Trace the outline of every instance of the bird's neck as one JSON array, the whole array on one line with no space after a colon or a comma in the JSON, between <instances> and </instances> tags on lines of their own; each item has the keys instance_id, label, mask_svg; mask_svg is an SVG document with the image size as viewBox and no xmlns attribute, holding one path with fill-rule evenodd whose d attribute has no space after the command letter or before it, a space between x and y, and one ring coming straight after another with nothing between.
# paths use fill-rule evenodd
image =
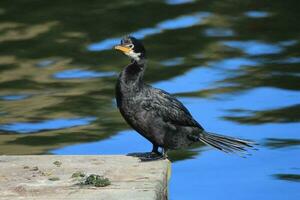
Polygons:
<instances>
[{"instance_id":1,"label":"bird's neck","mask_svg":"<svg viewBox=\"0 0 300 200\"><path fill-rule=\"evenodd\" d=\"M146 66L146 62L144 59L138 61L132 60L132 61L128 66L124 68L123 72L121 73L121 77L120 77L123 84L132 85L136 85L137 87L142 86L144 73Z\"/></svg>"}]
</instances>

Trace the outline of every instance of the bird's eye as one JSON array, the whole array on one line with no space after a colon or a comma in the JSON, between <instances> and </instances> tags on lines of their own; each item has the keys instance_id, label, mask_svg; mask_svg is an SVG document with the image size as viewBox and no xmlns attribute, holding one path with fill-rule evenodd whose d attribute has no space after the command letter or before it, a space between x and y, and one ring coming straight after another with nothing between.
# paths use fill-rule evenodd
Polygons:
<instances>
[{"instance_id":1,"label":"bird's eye","mask_svg":"<svg viewBox=\"0 0 300 200\"><path fill-rule=\"evenodd\" d=\"M132 44L128 44L130 45L126 45L131 49L133 49L134 45Z\"/></svg>"}]
</instances>

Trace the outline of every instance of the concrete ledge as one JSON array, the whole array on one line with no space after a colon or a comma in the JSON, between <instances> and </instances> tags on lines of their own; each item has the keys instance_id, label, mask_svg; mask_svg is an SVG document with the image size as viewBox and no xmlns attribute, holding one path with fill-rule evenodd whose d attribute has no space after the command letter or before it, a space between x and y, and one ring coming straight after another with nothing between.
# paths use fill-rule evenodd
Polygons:
<instances>
[{"instance_id":1,"label":"concrete ledge","mask_svg":"<svg viewBox=\"0 0 300 200\"><path fill-rule=\"evenodd\" d=\"M56 199L65 199L104 200L140 200L156 200L167 199L167 186L170 163L166 160L147 162L140 162L138 158L127 156L66 156L44 155L36 155L32 156L0 156L0 199ZM78 179L71 177L73 173L80 171L86 174L96 174L105 176L111 181L111 185L105 187L85 186L78 185Z\"/></svg>"}]
</instances>

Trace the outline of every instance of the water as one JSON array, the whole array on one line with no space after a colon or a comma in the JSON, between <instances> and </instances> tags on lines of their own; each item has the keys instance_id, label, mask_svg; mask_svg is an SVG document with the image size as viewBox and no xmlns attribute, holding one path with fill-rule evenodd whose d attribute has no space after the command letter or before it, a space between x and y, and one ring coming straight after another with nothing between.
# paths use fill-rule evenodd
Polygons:
<instances>
[{"instance_id":1,"label":"water","mask_svg":"<svg viewBox=\"0 0 300 200\"><path fill-rule=\"evenodd\" d=\"M131 34L143 40L148 52L149 60L145 80L155 86L171 92L183 102L197 120L209 131L250 139L259 143L259 151L255 151L246 159L235 156L231 156L202 145L179 151L170 152L170 158L173 162L170 186L170 199L237 199L281 199L298 200L300 196L300 134L300 73L299 2L294 0L288 1L238 1L234 0L206 1L184 0L146 1L95 1L87 3L83 1L39 2L31 0L25 1L13 1L3 0L0 5L0 154L122 154L149 151L152 145L128 127L118 112L114 99L114 87L119 71L128 63L128 59L112 50L112 46L119 43L119 39L126 34Z\"/></svg>"}]
</instances>

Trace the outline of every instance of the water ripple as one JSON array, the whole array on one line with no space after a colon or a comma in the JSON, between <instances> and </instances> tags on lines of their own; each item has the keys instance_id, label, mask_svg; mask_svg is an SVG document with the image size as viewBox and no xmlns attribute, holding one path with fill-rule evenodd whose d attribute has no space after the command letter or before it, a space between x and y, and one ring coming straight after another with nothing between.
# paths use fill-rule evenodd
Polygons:
<instances>
[{"instance_id":1,"label":"water ripple","mask_svg":"<svg viewBox=\"0 0 300 200\"><path fill-rule=\"evenodd\" d=\"M256 60L240 57L237 57L233 58L229 58L221 60L220 61L210 62L209 65L215 67L219 68L230 69L234 70L238 69L243 66L255 66L259 65L259 62L255 61Z\"/></svg>"},{"instance_id":2,"label":"water ripple","mask_svg":"<svg viewBox=\"0 0 300 200\"><path fill-rule=\"evenodd\" d=\"M230 102L232 103L226 108L230 107L232 108L237 106L241 109L248 110L260 110L273 109L281 107L294 105L298 103L299 103L300 98L300 92L296 91L289 91L281 89L275 88L265 87L261 87L259 88L255 88L250 90L246 93L241 93L238 98L233 98ZM226 107L224 104L224 108Z\"/></svg>"},{"instance_id":3,"label":"water ripple","mask_svg":"<svg viewBox=\"0 0 300 200\"><path fill-rule=\"evenodd\" d=\"M93 78L106 77L110 77L116 75L116 73L114 72L98 72L89 70L77 69L69 69L71 70L60 71L62 72L58 72L52 76L57 79L86 79Z\"/></svg>"},{"instance_id":4,"label":"water ripple","mask_svg":"<svg viewBox=\"0 0 300 200\"><path fill-rule=\"evenodd\" d=\"M182 75L176 77L172 79L158 82L154 84L154 87L160 88L169 92L172 93L190 92L195 91L202 89L206 89L211 87L215 82L223 79L224 78L223 73L217 70L211 68L203 67L199 67L189 71Z\"/></svg>"},{"instance_id":5,"label":"water ripple","mask_svg":"<svg viewBox=\"0 0 300 200\"><path fill-rule=\"evenodd\" d=\"M275 54L279 53L283 51L283 47L280 45L262 42L263 41L256 41L252 40L250 41L227 41L223 42L224 45L232 48L236 48L243 51L245 53L249 55L258 55L271 54Z\"/></svg>"},{"instance_id":6,"label":"water ripple","mask_svg":"<svg viewBox=\"0 0 300 200\"><path fill-rule=\"evenodd\" d=\"M184 28L190 27L202 22L203 19L209 17L210 15L210 13L206 12L203 12L199 13L195 13L197 14L183 16L173 19L164 21L158 24L157 27L162 30L170 30Z\"/></svg>"},{"instance_id":7,"label":"water ripple","mask_svg":"<svg viewBox=\"0 0 300 200\"><path fill-rule=\"evenodd\" d=\"M166 2L165 0L166 4L173 5L177 5L189 3L193 3L195 1L193 0L166 0Z\"/></svg>"},{"instance_id":8,"label":"water ripple","mask_svg":"<svg viewBox=\"0 0 300 200\"><path fill-rule=\"evenodd\" d=\"M1 101L2 100L9 101L13 101L22 100L27 98L31 95L23 94L19 94L21 95L8 95L0 96Z\"/></svg>"},{"instance_id":9,"label":"water ripple","mask_svg":"<svg viewBox=\"0 0 300 200\"><path fill-rule=\"evenodd\" d=\"M204 33L206 36L213 37L229 37L234 36L234 34L233 30L226 28L209 28L205 30Z\"/></svg>"},{"instance_id":10,"label":"water ripple","mask_svg":"<svg viewBox=\"0 0 300 200\"><path fill-rule=\"evenodd\" d=\"M96 43L94 43L88 46L87 49L90 51L101 51L105 50L110 49L115 45L118 44L121 39L120 37L115 37L117 38L112 38L106 39L100 42Z\"/></svg>"},{"instance_id":11,"label":"water ripple","mask_svg":"<svg viewBox=\"0 0 300 200\"><path fill-rule=\"evenodd\" d=\"M93 117L83 117L81 118L68 118L52 119L39 122L17 122L9 124L0 125L0 130L9 132L24 133L33 133L48 130L53 130L69 128L79 126L87 125L89 124L97 118Z\"/></svg>"},{"instance_id":12,"label":"water ripple","mask_svg":"<svg viewBox=\"0 0 300 200\"><path fill-rule=\"evenodd\" d=\"M271 14L265 11L247 11L249 12L245 12L244 15L250 18L263 18L271 16L269 15Z\"/></svg>"}]
</instances>

